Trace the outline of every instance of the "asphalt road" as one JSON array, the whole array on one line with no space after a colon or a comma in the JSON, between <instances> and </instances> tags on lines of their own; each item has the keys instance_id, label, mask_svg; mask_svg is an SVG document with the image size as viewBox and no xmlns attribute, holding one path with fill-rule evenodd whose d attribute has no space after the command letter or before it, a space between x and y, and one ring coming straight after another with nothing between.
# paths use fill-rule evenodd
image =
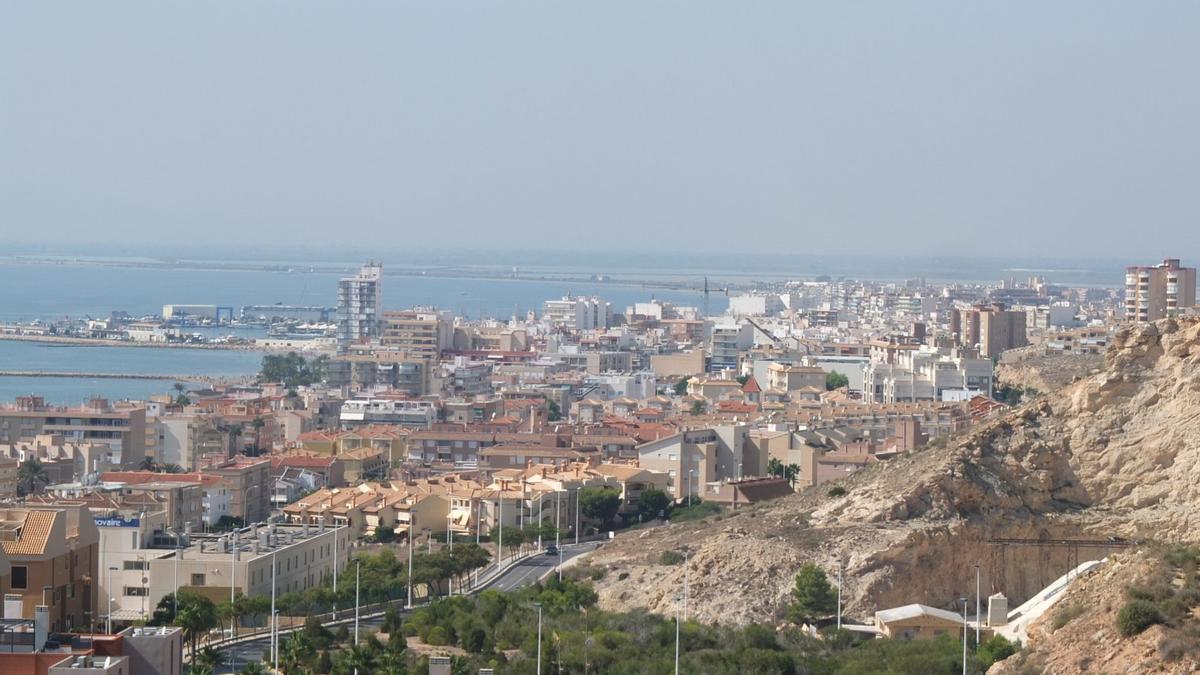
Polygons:
<instances>
[{"instance_id":1,"label":"asphalt road","mask_svg":"<svg viewBox=\"0 0 1200 675\"><path fill-rule=\"evenodd\" d=\"M538 554L513 566L491 584L487 588L505 591L512 591L531 585L543 576L549 574L558 563L559 557ZM217 674L235 673L251 661L262 661L269 648L269 637L262 638L219 650L226 658L225 662L215 670ZM563 562L598 548L604 542L584 542L577 545L570 544L562 546L562 558ZM380 628L382 624L382 618L360 620L360 633L367 634ZM353 617L352 608L344 615L348 618ZM352 631L354 626L350 625L348 629ZM341 611L338 619L342 618Z\"/></svg>"}]
</instances>

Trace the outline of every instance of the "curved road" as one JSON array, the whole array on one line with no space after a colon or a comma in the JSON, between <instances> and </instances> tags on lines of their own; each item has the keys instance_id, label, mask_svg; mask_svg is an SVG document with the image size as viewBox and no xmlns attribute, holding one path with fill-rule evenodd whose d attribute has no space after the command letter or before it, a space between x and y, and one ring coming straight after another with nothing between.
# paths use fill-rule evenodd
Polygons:
<instances>
[{"instance_id":1,"label":"curved road","mask_svg":"<svg viewBox=\"0 0 1200 675\"><path fill-rule=\"evenodd\" d=\"M489 583L485 588L503 591L513 591L530 585L553 571L558 563L558 557L537 554L514 565ZM218 675L236 673L233 664L239 669L251 661L263 661L264 655L269 649L269 636L248 641L217 650L226 657L224 661L215 671ZM602 541L562 545L562 558L563 562L592 551L599 547ZM368 634L382 626L382 617L369 619L360 619L360 632ZM344 625L343 612L339 612L338 625ZM351 620L353 615L351 610L344 615ZM348 628L353 631L352 621ZM233 662L229 658L230 654L234 657Z\"/></svg>"}]
</instances>

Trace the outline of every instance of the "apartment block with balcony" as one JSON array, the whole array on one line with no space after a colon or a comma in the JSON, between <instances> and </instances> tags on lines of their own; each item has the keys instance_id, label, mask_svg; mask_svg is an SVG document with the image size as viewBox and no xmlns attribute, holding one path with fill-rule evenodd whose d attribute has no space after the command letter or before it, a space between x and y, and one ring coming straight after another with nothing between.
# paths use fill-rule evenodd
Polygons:
<instances>
[{"instance_id":1,"label":"apartment block with balcony","mask_svg":"<svg viewBox=\"0 0 1200 675\"><path fill-rule=\"evenodd\" d=\"M0 443L12 444L44 435L60 437L66 442L78 445L90 444L107 446L110 450L110 460L115 465L134 467L140 465L146 456L146 409L140 405L112 404L106 399L96 398L77 408L50 406L39 396L17 397L14 405L0 407Z\"/></svg>"},{"instance_id":2,"label":"apartment block with balcony","mask_svg":"<svg viewBox=\"0 0 1200 675\"><path fill-rule=\"evenodd\" d=\"M338 284L337 333L339 345L344 347L350 344L378 337L380 325L379 321L382 308L382 264L370 262L362 266L358 275L341 279Z\"/></svg>"},{"instance_id":3,"label":"apartment block with balcony","mask_svg":"<svg viewBox=\"0 0 1200 675\"><path fill-rule=\"evenodd\" d=\"M1126 269L1125 298L1125 320L1133 322L1147 322L1154 321L1196 304L1196 268L1181 267L1179 259L1165 259L1161 264L1154 266L1131 266Z\"/></svg>"},{"instance_id":4,"label":"apartment block with balcony","mask_svg":"<svg viewBox=\"0 0 1200 675\"><path fill-rule=\"evenodd\" d=\"M90 511L84 504L33 506L0 509L0 544L10 563L10 574L0 580L0 594L20 596L22 603L21 618L34 618L34 607L41 605L49 606L51 631L60 631L90 626L96 618L96 580L99 569L98 549L99 533Z\"/></svg>"}]
</instances>

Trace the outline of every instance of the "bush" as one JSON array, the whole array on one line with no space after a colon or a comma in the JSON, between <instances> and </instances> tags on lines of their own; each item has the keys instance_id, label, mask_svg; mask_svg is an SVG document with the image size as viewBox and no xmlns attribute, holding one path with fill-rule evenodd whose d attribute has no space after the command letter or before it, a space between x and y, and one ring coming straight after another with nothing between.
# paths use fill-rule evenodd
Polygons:
<instances>
[{"instance_id":1,"label":"bush","mask_svg":"<svg viewBox=\"0 0 1200 675\"><path fill-rule=\"evenodd\" d=\"M1051 632L1057 631L1076 618L1084 614L1086 610L1084 606L1078 603L1074 603L1062 607L1054 614L1051 625Z\"/></svg>"},{"instance_id":2,"label":"bush","mask_svg":"<svg viewBox=\"0 0 1200 675\"><path fill-rule=\"evenodd\" d=\"M626 580L629 576L629 572L621 572L618 576L618 581L622 581Z\"/></svg>"},{"instance_id":3,"label":"bush","mask_svg":"<svg viewBox=\"0 0 1200 675\"><path fill-rule=\"evenodd\" d=\"M666 550L668 551L663 551L659 559L659 564L664 565L677 565L684 562L684 555L675 550Z\"/></svg>"},{"instance_id":4,"label":"bush","mask_svg":"<svg viewBox=\"0 0 1200 675\"><path fill-rule=\"evenodd\" d=\"M434 646L444 646L449 644L449 638L445 629L441 626L434 626L429 631L424 640L426 644Z\"/></svg>"},{"instance_id":5,"label":"bush","mask_svg":"<svg viewBox=\"0 0 1200 675\"><path fill-rule=\"evenodd\" d=\"M846 495L847 493L846 489L840 486L836 486L829 489L827 493L828 497L841 497Z\"/></svg>"},{"instance_id":6,"label":"bush","mask_svg":"<svg viewBox=\"0 0 1200 675\"><path fill-rule=\"evenodd\" d=\"M1128 602L1119 610L1116 621L1117 628L1123 636L1129 637L1139 634L1151 626L1162 623L1163 617L1159 608L1148 600L1140 599L1133 599Z\"/></svg>"},{"instance_id":7,"label":"bush","mask_svg":"<svg viewBox=\"0 0 1200 675\"><path fill-rule=\"evenodd\" d=\"M589 574L589 578L594 581L598 581L604 578L606 571L606 569L602 567L595 567L590 570Z\"/></svg>"}]
</instances>

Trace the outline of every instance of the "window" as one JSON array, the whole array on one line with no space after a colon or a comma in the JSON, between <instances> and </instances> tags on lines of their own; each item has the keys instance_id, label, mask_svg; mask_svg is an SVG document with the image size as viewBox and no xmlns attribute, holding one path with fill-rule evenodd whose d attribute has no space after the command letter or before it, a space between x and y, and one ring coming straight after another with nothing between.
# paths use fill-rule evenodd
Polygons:
<instances>
[{"instance_id":1,"label":"window","mask_svg":"<svg viewBox=\"0 0 1200 675\"><path fill-rule=\"evenodd\" d=\"M140 586L125 586L123 592L124 596L148 596L149 594L148 588Z\"/></svg>"},{"instance_id":2,"label":"window","mask_svg":"<svg viewBox=\"0 0 1200 675\"><path fill-rule=\"evenodd\" d=\"M128 560L123 563L124 570L145 570L149 569L148 561L142 560L136 560L130 561Z\"/></svg>"},{"instance_id":3,"label":"window","mask_svg":"<svg viewBox=\"0 0 1200 675\"><path fill-rule=\"evenodd\" d=\"M201 573L193 573L191 576L191 586L205 586L205 574Z\"/></svg>"},{"instance_id":4,"label":"window","mask_svg":"<svg viewBox=\"0 0 1200 675\"><path fill-rule=\"evenodd\" d=\"M11 568L11 589L27 589L27 567L23 566L13 565Z\"/></svg>"}]
</instances>

